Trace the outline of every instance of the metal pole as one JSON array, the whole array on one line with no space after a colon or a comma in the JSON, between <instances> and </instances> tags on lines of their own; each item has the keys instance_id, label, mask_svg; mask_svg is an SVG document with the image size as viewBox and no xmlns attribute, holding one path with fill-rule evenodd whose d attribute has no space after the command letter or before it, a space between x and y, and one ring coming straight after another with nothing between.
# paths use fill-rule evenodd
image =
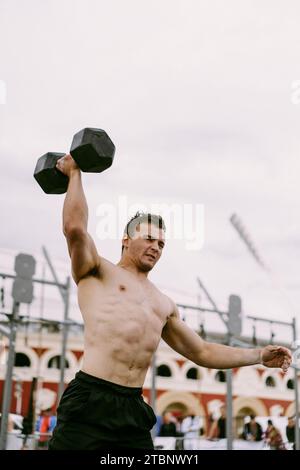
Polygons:
<instances>
[{"instance_id":1,"label":"metal pole","mask_svg":"<svg viewBox=\"0 0 300 470\"><path fill-rule=\"evenodd\" d=\"M65 361L66 359L66 347L68 335L68 321L69 299L70 281L70 277L67 278L66 284L63 288L59 281L47 250L43 245L42 250L56 284L60 292L62 299L64 303L64 317L62 339L62 344L60 366L60 378L58 390L58 400L60 400L64 390Z\"/></svg>"},{"instance_id":2,"label":"metal pole","mask_svg":"<svg viewBox=\"0 0 300 470\"><path fill-rule=\"evenodd\" d=\"M10 334L10 330L8 329L4 326L5 327L1 326L0 327L0 333L9 338Z\"/></svg>"},{"instance_id":3,"label":"metal pole","mask_svg":"<svg viewBox=\"0 0 300 470\"><path fill-rule=\"evenodd\" d=\"M300 440L299 419L299 398L298 377L298 369L296 366L294 369L294 380L295 402L295 448L296 450L300 450ZM297 339L297 329L296 318L294 317L292 322L293 332L293 341L295 342Z\"/></svg>"},{"instance_id":4,"label":"metal pole","mask_svg":"<svg viewBox=\"0 0 300 470\"><path fill-rule=\"evenodd\" d=\"M64 286L60 284L57 276L52 263L49 255L45 247L43 245L42 249L43 253L48 264L52 275L54 279L55 283L59 290L63 301L65 301L65 289L67 289L69 288L69 284L68 284L65 286Z\"/></svg>"},{"instance_id":5,"label":"metal pole","mask_svg":"<svg viewBox=\"0 0 300 470\"><path fill-rule=\"evenodd\" d=\"M58 282L45 280L43 279L33 278L32 281L36 283L40 283L40 284L56 286L61 289L65 289L65 285ZM2 273L0 273L0 277L5 278L15 279L18 276Z\"/></svg>"},{"instance_id":6,"label":"metal pole","mask_svg":"<svg viewBox=\"0 0 300 470\"><path fill-rule=\"evenodd\" d=\"M222 311L215 309L204 308L197 306L190 305L177 303L177 306L186 309L194 310L198 311L210 313L216 313L220 315L228 315L228 312Z\"/></svg>"},{"instance_id":7,"label":"metal pole","mask_svg":"<svg viewBox=\"0 0 300 470\"><path fill-rule=\"evenodd\" d=\"M207 290L202 282L199 277L197 277L197 281L199 285L199 286L204 292L207 298L213 307L214 309L218 310L216 303L214 301Z\"/></svg>"},{"instance_id":8,"label":"metal pole","mask_svg":"<svg viewBox=\"0 0 300 470\"><path fill-rule=\"evenodd\" d=\"M24 315L20 318L19 323L23 325L34 324L57 325L61 325L66 324L70 326L73 325L81 327L83 327L83 324L69 319L66 322L64 321L55 320L37 317L29 317ZM0 324L5 325L9 325L9 321L7 320L5 321L0 321ZM0 329L0 333L2 333L9 337L9 331L7 335L3 332ZM6 312L5 315L7 315Z\"/></svg>"},{"instance_id":9,"label":"metal pole","mask_svg":"<svg viewBox=\"0 0 300 470\"><path fill-rule=\"evenodd\" d=\"M58 399L59 401L64 391L65 364L66 360L66 354L68 335L69 326L68 322L69 300L70 277L67 277L66 288L64 298L64 318L62 338L61 360L60 363L60 379L58 391Z\"/></svg>"},{"instance_id":10,"label":"metal pole","mask_svg":"<svg viewBox=\"0 0 300 470\"><path fill-rule=\"evenodd\" d=\"M249 315L244 318L248 319L262 322L279 325L291 326L293 324L290 322L275 320L273 320L265 318Z\"/></svg>"},{"instance_id":11,"label":"metal pole","mask_svg":"<svg viewBox=\"0 0 300 470\"><path fill-rule=\"evenodd\" d=\"M152 357L151 372L152 372L151 377L151 381L150 400L150 404L155 414L156 414L156 353L154 353ZM155 432L155 427L153 427L151 431L152 440L153 439L154 439L156 435Z\"/></svg>"},{"instance_id":12,"label":"metal pole","mask_svg":"<svg viewBox=\"0 0 300 470\"><path fill-rule=\"evenodd\" d=\"M22 409L22 381L19 376L13 375L13 379L15 380L15 388L16 406L16 414L21 415Z\"/></svg>"},{"instance_id":13,"label":"metal pole","mask_svg":"<svg viewBox=\"0 0 300 470\"><path fill-rule=\"evenodd\" d=\"M151 371L152 371L151 380L150 400L150 404L155 414L156 410L156 353L154 353L152 358Z\"/></svg>"},{"instance_id":14,"label":"metal pole","mask_svg":"<svg viewBox=\"0 0 300 470\"><path fill-rule=\"evenodd\" d=\"M232 420L232 385L232 369L226 369L226 387L227 391L226 400L226 430L227 446L227 450L233 450L233 443ZM228 332L228 345L232 347L232 336L229 330L229 324L228 320L229 314L228 312L223 312L219 311L216 302L212 298L199 278L197 278L198 283L200 287L205 293L212 306L213 306L215 311L219 316L225 325Z\"/></svg>"},{"instance_id":15,"label":"metal pole","mask_svg":"<svg viewBox=\"0 0 300 470\"><path fill-rule=\"evenodd\" d=\"M7 433L8 421L10 409L11 402L12 388L12 378L15 359L15 346L17 330L17 326L19 307L19 303L14 302L13 307L11 318L11 323L9 339L9 350L5 382L4 387L1 422L0 443L0 450L6 450Z\"/></svg>"},{"instance_id":16,"label":"metal pole","mask_svg":"<svg viewBox=\"0 0 300 470\"><path fill-rule=\"evenodd\" d=\"M233 450L233 415L232 402L233 398L232 393L232 369L227 369L226 372L226 428L227 450ZM231 336L229 332L228 335L228 345L231 346Z\"/></svg>"},{"instance_id":17,"label":"metal pole","mask_svg":"<svg viewBox=\"0 0 300 470\"><path fill-rule=\"evenodd\" d=\"M227 312L225 313L224 311L223 313L219 311L216 304L208 292L204 285L201 281L199 277L197 277L197 281L199 285L199 287L203 290L214 309L219 315L225 326L228 328L227 324L226 315L227 317Z\"/></svg>"}]
</instances>

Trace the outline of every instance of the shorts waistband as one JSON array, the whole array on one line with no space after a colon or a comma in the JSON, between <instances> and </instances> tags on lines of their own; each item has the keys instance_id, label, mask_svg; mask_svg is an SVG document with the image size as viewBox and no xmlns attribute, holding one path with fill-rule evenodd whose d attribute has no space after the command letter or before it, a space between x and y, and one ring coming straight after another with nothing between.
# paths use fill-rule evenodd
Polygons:
<instances>
[{"instance_id":1,"label":"shorts waistband","mask_svg":"<svg viewBox=\"0 0 300 470\"><path fill-rule=\"evenodd\" d=\"M81 370L75 374L75 379L88 383L97 387L105 387L110 389L119 394L133 396L142 395L142 387L131 387L125 386L108 381L101 378L96 377L86 373Z\"/></svg>"}]
</instances>

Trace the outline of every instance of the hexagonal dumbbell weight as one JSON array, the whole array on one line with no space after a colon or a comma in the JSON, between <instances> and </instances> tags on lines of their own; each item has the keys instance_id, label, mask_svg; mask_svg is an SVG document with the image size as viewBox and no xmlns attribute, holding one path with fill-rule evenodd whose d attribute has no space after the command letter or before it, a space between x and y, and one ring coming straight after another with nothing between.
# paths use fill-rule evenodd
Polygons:
<instances>
[{"instance_id":1,"label":"hexagonal dumbbell weight","mask_svg":"<svg viewBox=\"0 0 300 470\"><path fill-rule=\"evenodd\" d=\"M85 128L74 135L70 151L72 157L83 172L102 172L112 165L115 151L115 146L105 131L101 129L91 128ZM34 177L45 193L50 194L61 194L67 192L68 182L68 177L61 172L56 167L57 160L66 154L62 153L48 152L39 158L36 165L34 173Z\"/></svg>"}]
</instances>

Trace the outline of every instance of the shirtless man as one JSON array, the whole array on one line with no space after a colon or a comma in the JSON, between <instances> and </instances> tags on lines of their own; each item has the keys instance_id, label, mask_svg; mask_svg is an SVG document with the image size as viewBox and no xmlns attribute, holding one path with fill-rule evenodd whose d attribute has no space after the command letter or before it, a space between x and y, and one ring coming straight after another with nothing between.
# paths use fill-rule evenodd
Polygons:
<instances>
[{"instance_id":1,"label":"shirtless man","mask_svg":"<svg viewBox=\"0 0 300 470\"><path fill-rule=\"evenodd\" d=\"M71 259L73 277L78 287L78 299L85 326L83 366L64 392L57 411L58 421L49 445L49 449L78 449L93 450L118 447L133 448L153 448L150 431L157 420L152 409L142 398L142 389L148 367L162 337L173 349L197 365L219 369L232 368L261 363L268 367L280 367L286 372L291 362L291 352L284 347L268 346L262 349L241 349L205 342L181 320L175 303L155 287L148 279L148 275L161 256L165 243L164 233L165 227L160 216L139 215L128 223L123 236L121 260L115 265L98 254L95 244L87 231L88 209L81 181L81 172L70 155L66 155L57 162L58 169L70 178L63 210L63 230L66 238Z\"/></svg>"}]
</instances>

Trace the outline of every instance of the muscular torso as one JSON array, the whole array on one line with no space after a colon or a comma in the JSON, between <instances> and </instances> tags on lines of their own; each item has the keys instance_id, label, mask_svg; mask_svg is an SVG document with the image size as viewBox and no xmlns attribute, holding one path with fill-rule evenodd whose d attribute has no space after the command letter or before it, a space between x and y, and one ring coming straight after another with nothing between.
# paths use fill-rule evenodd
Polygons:
<instances>
[{"instance_id":1,"label":"muscular torso","mask_svg":"<svg viewBox=\"0 0 300 470\"><path fill-rule=\"evenodd\" d=\"M118 384L134 387L142 387L147 370L151 362L152 356L160 341L162 330L168 318L172 314L173 306L171 300L163 294L146 278L140 280L137 276L121 267L113 264L102 258L100 276L90 276L80 281L78 285L78 299L85 326L84 341L84 353L82 370L87 373Z\"/></svg>"}]
</instances>

